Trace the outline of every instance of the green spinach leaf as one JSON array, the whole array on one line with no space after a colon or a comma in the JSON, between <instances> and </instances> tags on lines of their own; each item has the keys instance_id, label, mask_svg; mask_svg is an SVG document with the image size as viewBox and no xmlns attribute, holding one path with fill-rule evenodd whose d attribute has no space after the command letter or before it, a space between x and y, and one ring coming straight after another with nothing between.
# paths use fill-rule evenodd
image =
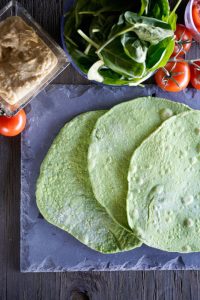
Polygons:
<instances>
[{"instance_id":1,"label":"green spinach leaf","mask_svg":"<svg viewBox=\"0 0 200 300\"><path fill-rule=\"evenodd\" d=\"M174 43L174 39L170 38L166 38L156 45L151 45L149 48L147 53L146 66L149 71L153 71L161 67L165 66L174 49L175 44Z\"/></svg>"},{"instance_id":2,"label":"green spinach leaf","mask_svg":"<svg viewBox=\"0 0 200 300\"><path fill-rule=\"evenodd\" d=\"M148 42L151 44L156 44L167 37L171 37L174 36L174 32L172 31L170 26L168 23L158 20L151 18L145 17L141 17L134 13L128 11L123 15L121 15L117 24L113 26L113 27L108 37L108 40L99 48L97 52L98 54L108 45L118 37L123 35L129 32L133 32L137 35L139 39L143 41Z\"/></svg>"},{"instance_id":3,"label":"green spinach leaf","mask_svg":"<svg viewBox=\"0 0 200 300\"><path fill-rule=\"evenodd\" d=\"M153 0L155 1L149 0L141 0L141 6L139 14L141 17L141 15L145 15L149 17L153 17L154 18L159 19L170 24L172 30L174 30L176 29L176 25L177 17L176 13L175 13L182 0L179 0L176 5L172 12L170 9L169 1L167 0Z\"/></svg>"},{"instance_id":4,"label":"green spinach leaf","mask_svg":"<svg viewBox=\"0 0 200 300\"><path fill-rule=\"evenodd\" d=\"M96 60L96 55L94 51L94 50L89 53L91 54L87 55L85 54L78 49L72 45L68 44L68 50L71 55L72 59L81 70L83 73L87 74L88 71L90 67Z\"/></svg>"},{"instance_id":5,"label":"green spinach leaf","mask_svg":"<svg viewBox=\"0 0 200 300\"><path fill-rule=\"evenodd\" d=\"M143 63L145 62L149 44L145 42L140 40L135 33L125 33L121 38L121 42L123 46L124 51L126 54L128 56L135 61L139 63Z\"/></svg>"},{"instance_id":6,"label":"green spinach leaf","mask_svg":"<svg viewBox=\"0 0 200 300\"><path fill-rule=\"evenodd\" d=\"M158 19L162 20L164 21L166 17L168 17L170 14L170 10L169 1L167 0L158 0L154 1L150 1L150 3L148 11L148 16Z\"/></svg>"},{"instance_id":7,"label":"green spinach leaf","mask_svg":"<svg viewBox=\"0 0 200 300\"><path fill-rule=\"evenodd\" d=\"M151 44L155 44L159 42L167 37L172 37L174 34L169 24L165 22L153 18L145 17L141 17L134 13L130 12L126 12L124 15L125 20L128 24L132 25L132 29L131 30L136 33L139 38L140 39L144 41L148 42Z\"/></svg>"},{"instance_id":8,"label":"green spinach leaf","mask_svg":"<svg viewBox=\"0 0 200 300\"><path fill-rule=\"evenodd\" d=\"M105 67L104 67L99 70L100 75L104 78L103 84L116 85L130 85L135 86L139 84L145 79L149 78L152 74L151 72L146 72L142 78L130 78L123 76L122 76L110 69Z\"/></svg>"},{"instance_id":9,"label":"green spinach leaf","mask_svg":"<svg viewBox=\"0 0 200 300\"><path fill-rule=\"evenodd\" d=\"M104 77L104 83L113 85L117 84L122 85L127 84L136 85L145 80L155 70L166 63L170 56L174 45L173 37L176 24L176 16L175 11L181 0L179 0L174 10L170 12L168 0L138 0L134 1L126 0L116 0L112 2L109 0L76 0L75 5L65 17L65 42L72 59L83 73L87 74L92 65L100 59L104 61L104 66L99 69L99 73Z\"/></svg>"},{"instance_id":10,"label":"green spinach leaf","mask_svg":"<svg viewBox=\"0 0 200 300\"><path fill-rule=\"evenodd\" d=\"M103 50L100 55L100 58L104 61L105 65L109 67L111 69L119 74L123 75L127 77L142 77L145 71L145 64L134 61L124 53L120 37L111 42L107 47L106 46Z\"/></svg>"},{"instance_id":11,"label":"green spinach leaf","mask_svg":"<svg viewBox=\"0 0 200 300\"><path fill-rule=\"evenodd\" d=\"M177 14L174 12L171 14L170 15L167 20L167 21L170 25L173 31L174 30L175 32L176 28L177 18Z\"/></svg>"},{"instance_id":12,"label":"green spinach leaf","mask_svg":"<svg viewBox=\"0 0 200 300\"><path fill-rule=\"evenodd\" d=\"M147 0L141 0L141 7L139 12L138 15L140 15L140 16L144 14L147 15L148 14L148 10L149 2L151 1Z\"/></svg>"}]
</instances>

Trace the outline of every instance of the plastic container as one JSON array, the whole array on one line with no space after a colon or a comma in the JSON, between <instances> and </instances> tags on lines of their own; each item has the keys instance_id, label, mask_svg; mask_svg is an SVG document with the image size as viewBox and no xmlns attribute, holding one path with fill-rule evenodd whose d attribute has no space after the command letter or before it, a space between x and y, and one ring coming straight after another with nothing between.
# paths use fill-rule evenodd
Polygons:
<instances>
[{"instance_id":1,"label":"plastic container","mask_svg":"<svg viewBox=\"0 0 200 300\"><path fill-rule=\"evenodd\" d=\"M36 23L28 12L16 1L10 1L0 12L0 22L11 16L18 16L22 18L29 26L33 28L36 33L41 39L51 50L55 55L58 61L56 65L48 75L44 77L38 85L34 89L29 92L27 91L26 96L19 100L16 104L12 105L7 103L1 96L0 99L0 113L7 114L5 115L11 116L15 114L22 108L26 105L43 89L63 71L69 64L66 54L60 46L42 29L40 25Z\"/></svg>"},{"instance_id":2,"label":"plastic container","mask_svg":"<svg viewBox=\"0 0 200 300\"><path fill-rule=\"evenodd\" d=\"M200 33L197 29L193 21L192 13L192 9L194 1L195 0L190 0L187 5L186 8L184 17L185 21L185 26L190 30L192 34L194 39L198 42L200 42Z\"/></svg>"}]
</instances>

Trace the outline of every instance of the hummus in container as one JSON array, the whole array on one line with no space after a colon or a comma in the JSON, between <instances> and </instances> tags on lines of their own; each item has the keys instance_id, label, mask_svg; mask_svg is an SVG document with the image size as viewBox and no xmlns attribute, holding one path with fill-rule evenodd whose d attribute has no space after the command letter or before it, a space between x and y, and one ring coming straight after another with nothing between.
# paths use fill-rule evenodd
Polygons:
<instances>
[{"instance_id":1,"label":"hummus in container","mask_svg":"<svg viewBox=\"0 0 200 300\"><path fill-rule=\"evenodd\" d=\"M16 1L10 1L0 12L0 114L4 114L11 116L15 114L28 103L43 89L65 69L69 64L67 57L63 50L34 20L26 10Z\"/></svg>"},{"instance_id":2,"label":"hummus in container","mask_svg":"<svg viewBox=\"0 0 200 300\"><path fill-rule=\"evenodd\" d=\"M0 23L0 96L8 103L12 105L15 104L37 86L51 71L57 65L58 61L51 49L47 46L30 26L25 23L21 17L15 16L10 16Z\"/></svg>"}]
</instances>

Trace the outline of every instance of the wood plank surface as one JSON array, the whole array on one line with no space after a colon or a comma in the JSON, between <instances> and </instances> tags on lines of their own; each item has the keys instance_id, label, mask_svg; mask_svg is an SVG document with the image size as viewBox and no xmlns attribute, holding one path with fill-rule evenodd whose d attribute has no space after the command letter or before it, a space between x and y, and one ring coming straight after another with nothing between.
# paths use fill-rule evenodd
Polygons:
<instances>
[{"instance_id":1,"label":"wood plank surface","mask_svg":"<svg viewBox=\"0 0 200 300\"><path fill-rule=\"evenodd\" d=\"M200 291L199 272L195 271L159 271L135 272L131 271L115 272L96 272L29 274L21 274L19 271L19 246L20 224L20 137L8 139L0 136L0 300L69 300L85 299L102 300L127 300L131 299L136 300L151 300L155 299L164 300L177 300L181 299L188 300L196 300L200 299ZM26 0L20 1L40 24L58 41L60 33L60 17L62 13L63 5L63 0ZM71 66L55 81L58 83L87 83ZM0 9L9 1L5 0L0 0ZM179 8L179 15L184 12Z\"/></svg>"}]
</instances>

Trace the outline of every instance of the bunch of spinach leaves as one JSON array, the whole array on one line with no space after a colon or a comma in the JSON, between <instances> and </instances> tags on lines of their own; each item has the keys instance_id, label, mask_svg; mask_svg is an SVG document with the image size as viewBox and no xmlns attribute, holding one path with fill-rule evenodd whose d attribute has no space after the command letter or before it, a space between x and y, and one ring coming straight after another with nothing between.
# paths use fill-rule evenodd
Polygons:
<instances>
[{"instance_id":1,"label":"bunch of spinach leaves","mask_svg":"<svg viewBox=\"0 0 200 300\"><path fill-rule=\"evenodd\" d=\"M157 69L165 65L173 51L174 47L174 33L177 17L175 11L178 5L171 12L168 0L122 0L117 0L113 1L109 0L76 0L74 5L70 12L66 14L64 32L66 45L71 58L84 74L88 75L89 79L97 80L106 84L117 85L137 85L142 82L151 75Z\"/></svg>"}]
</instances>

